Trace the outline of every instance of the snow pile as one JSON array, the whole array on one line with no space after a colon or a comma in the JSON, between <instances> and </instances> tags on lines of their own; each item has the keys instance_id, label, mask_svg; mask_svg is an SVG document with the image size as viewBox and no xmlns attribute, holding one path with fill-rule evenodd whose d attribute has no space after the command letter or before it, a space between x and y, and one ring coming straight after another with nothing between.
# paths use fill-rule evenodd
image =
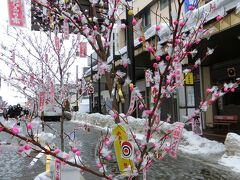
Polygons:
<instances>
[{"instance_id":1,"label":"snow pile","mask_svg":"<svg viewBox=\"0 0 240 180\"><path fill-rule=\"evenodd\" d=\"M192 154L205 155L216 154L220 154L224 153L225 149L224 144L220 143L216 141L212 141L202 137L198 135L191 131L184 130L183 132L183 136L179 147L179 150L185 153Z\"/></svg>"},{"instance_id":2,"label":"snow pile","mask_svg":"<svg viewBox=\"0 0 240 180\"><path fill-rule=\"evenodd\" d=\"M228 134L225 141L225 145L226 149L225 153L221 158L219 161L220 164L227 166L231 168L235 171L240 172L240 136L238 134L232 133L228 133Z\"/></svg>"},{"instance_id":3,"label":"snow pile","mask_svg":"<svg viewBox=\"0 0 240 180\"><path fill-rule=\"evenodd\" d=\"M183 134L182 140L179 147L179 150L184 153L202 155L223 154L225 150L225 148L223 144L218 142L209 140L198 135L190 131L188 131L184 129ZM111 128L114 124L114 119L109 115L102 115L98 113L94 114L76 113L73 116L73 121L76 122L84 124L86 123L89 124L96 126L100 126L102 128ZM145 119L136 118L132 117L128 117L127 119L132 131L136 134L139 139L143 138L144 130L144 125ZM171 124L164 122L161 126L162 129L166 130L171 127L173 128L176 126L173 124ZM122 116L122 114L119 115Z\"/></svg>"},{"instance_id":4,"label":"snow pile","mask_svg":"<svg viewBox=\"0 0 240 180\"><path fill-rule=\"evenodd\" d=\"M181 142L179 146L179 151L183 153L190 154L199 157L208 161L217 162L220 164L231 168L233 171L240 172L240 136L233 133L229 133L226 138L225 145L216 141L212 141L202 137L190 131L185 130L184 128ZM107 128L111 128L114 124L114 119L109 115L103 115L96 113L97 114L74 113L73 117L73 121L82 124L89 124L96 127L96 126L104 129ZM127 119L132 131L133 131L138 139L144 139L144 125L145 119L136 118L132 117L128 117ZM161 127L161 128L165 130L174 128L175 125L164 122ZM123 114L120 115L123 116Z\"/></svg>"}]
</instances>

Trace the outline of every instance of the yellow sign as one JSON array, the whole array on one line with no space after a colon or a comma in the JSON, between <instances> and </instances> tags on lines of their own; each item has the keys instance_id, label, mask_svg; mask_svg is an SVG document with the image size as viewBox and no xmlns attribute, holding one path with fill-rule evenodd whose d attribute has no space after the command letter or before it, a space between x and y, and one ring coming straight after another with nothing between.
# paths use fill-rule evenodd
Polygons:
<instances>
[{"instance_id":1,"label":"yellow sign","mask_svg":"<svg viewBox=\"0 0 240 180\"><path fill-rule=\"evenodd\" d=\"M45 163L46 165L45 169L46 167L46 173L49 174L50 172L50 167L51 159L51 155L46 155L46 163ZM47 148L49 151L49 147L46 146L46 150Z\"/></svg>"},{"instance_id":2,"label":"yellow sign","mask_svg":"<svg viewBox=\"0 0 240 180\"><path fill-rule=\"evenodd\" d=\"M117 126L113 128L112 133L115 137L114 145L115 151L115 152L117 159L119 170L122 173L120 174L124 174L126 171L124 170L130 167L131 167L132 171L136 168L135 167L133 161L130 159L126 159L122 157L122 153L121 142L124 141L128 141L128 137L127 135L124 127L120 125L117 125Z\"/></svg>"},{"instance_id":3,"label":"yellow sign","mask_svg":"<svg viewBox=\"0 0 240 180\"><path fill-rule=\"evenodd\" d=\"M188 85L193 85L194 83L193 78L193 74L194 73L190 72L186 74L185 79L185 84Z\"/></svg>"}]
</instances>

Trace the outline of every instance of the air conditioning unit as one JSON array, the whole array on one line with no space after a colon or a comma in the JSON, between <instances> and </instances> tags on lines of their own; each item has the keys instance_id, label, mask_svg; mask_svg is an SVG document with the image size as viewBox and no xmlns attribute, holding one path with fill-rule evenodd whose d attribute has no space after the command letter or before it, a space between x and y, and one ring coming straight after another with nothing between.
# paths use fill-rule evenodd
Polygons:
<instances>
[{"instance_id":1,"label":"air conditioning unit","mask_svg":"<svg viewBox=\"0 0 240 180\"><path fill-rule=\"evenodd\" d=\"M234 67L229 67L231 68L227 68L228 77L235 77L236 75L236 71Z\"/></svg>"}]
</instances>

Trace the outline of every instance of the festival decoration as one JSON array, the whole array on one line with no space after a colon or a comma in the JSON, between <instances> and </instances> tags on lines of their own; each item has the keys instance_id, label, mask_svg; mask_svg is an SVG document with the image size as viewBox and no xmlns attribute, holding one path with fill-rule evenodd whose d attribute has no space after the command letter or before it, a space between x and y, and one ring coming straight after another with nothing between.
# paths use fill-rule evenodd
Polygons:
<instances>
[{"instance_id":1,"label":"festival decoration","mask_svg":"<svg viewBox=\"0 0 240 180\"><path fill-rule=\"evenodd\" d=\"M39 95L39 108L40 112L43 112L44 111L45 97L45 92L40 92Z\"/></svg>"},{"instance_id":2,"label":"festival decoration","mask_svg":"<svg viewBox=\"0 0 240 180\"><path fill-rule=\"evenodd\" d=\"M180 122L176 122L176 124L175 128L172 132L172 136L170 144L170 155L172 158L176 158L177 156L177 152L180 141L182 136L182 132L185 125L184 123Z\"/></svg>"},{"instance_id":3,"label":"festival decoration","mask_svg":"<svg viewBox=\"0 0 240 180\"><path fill-rule=\"evenodd\" d=\"M8 0L9 19L9 25L11 26L24 27L26 24L25 19L24 2L23 0Z\"/></svg>"},{"instance_id":4,"label":"festival decoration","mask_svg":"<svg viewBox=\"0 0 240 180\"><path fill-rule=\"evenodd\" d=\"M55 160L55 175L54 173L55 177L55 180L61 180L61 161L57 160Z\"/></svg>"},{"instance_id":5,"label":"festival decoration","mask_svg":"<svg viewBox=\"0 0 240 180\"><path fill-rule=\"evenodd\" d=\"M122 157L124 159L129 159L133 160L134 154L134 148L131 142L127 141L123 141L122 143L121 141L121 145Z\"/></svg>"},{"instance_id":6,"label":"festival decoration","mask_svg":"<svg viewBox=\"0 0 240 180\"><path fill-rule=\"evenodd\" d=\"M128 142L128 137L126 133L126 131L124 127L120 125L116 125L112 130L112 135L115 137L114 144L115 153L117 158L118 166L121 173L122 174L126 173L130 166L131 171L133 171L135 169L133 161L130 159L133 155L133 148L131 144L131 143ZM126 153L125 151L126 149Z\"/></svg>"},{"instance_id":7,"label":"festival decoration","mask_svg":"<svg viewBox=\"0 0 240 180\"><path fill-rule=\"evenodd\" d=\"M85 42L80 42L80 57L85 58L87 55L87 43Z\"/></svg>"}]
</instances>

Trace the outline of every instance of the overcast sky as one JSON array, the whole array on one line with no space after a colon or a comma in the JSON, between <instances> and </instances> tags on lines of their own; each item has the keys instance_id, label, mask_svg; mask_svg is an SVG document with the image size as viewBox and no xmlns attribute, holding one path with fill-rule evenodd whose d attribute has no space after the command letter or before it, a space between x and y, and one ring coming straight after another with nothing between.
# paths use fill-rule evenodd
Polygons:
<instances>
[{"instance_id":1,"label":"overcast sky","mask_svg":"<svg viewBox=\"0 0 240 180\"><path fill-rule=\"evenodd\" d=\"M25 102L26 99L19 93L14 89L6 84L6 83L2 81L2 85L0 89L0 96L2 96L5 101L12 105ZM0 11L0 43L4 42L3 37L4 37L4 33L6 33L7 26L8 22L8 8L7 4L8 0L1 0ZM87 58L77 58L75 63L70 70L72 79L76 79L76 65L80 66L79 67L79 77L83 76L82 75L82 67L87 66ZM2 71L4 73L9 73L3 65L1 61L0 64L0 71ZM23 30L30 29L30 18L26 18L27 20L27 27L23 28L25 29ZM28 12L29 14L29 10L27 6L25 4L25 12ZM91 53L90 46L88 46L88 55ZM26 15L29 16L29 15L30 14ZM27 0L23 0L25 1Z\"/></svg>"}]
</instances>

